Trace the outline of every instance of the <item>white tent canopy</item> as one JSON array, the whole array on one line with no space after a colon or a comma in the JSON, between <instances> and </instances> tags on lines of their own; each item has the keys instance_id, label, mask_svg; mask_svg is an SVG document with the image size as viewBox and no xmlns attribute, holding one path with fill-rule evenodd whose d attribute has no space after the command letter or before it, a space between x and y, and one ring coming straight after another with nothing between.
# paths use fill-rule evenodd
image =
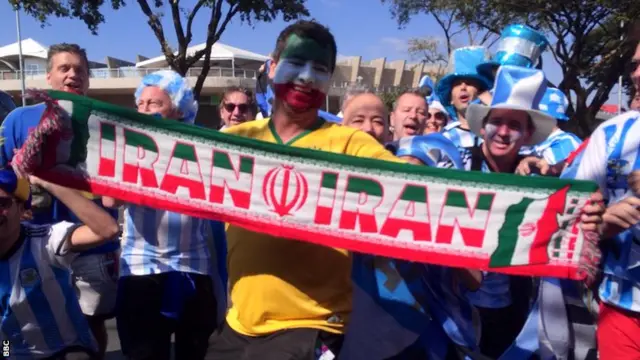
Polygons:
<instances>
[{"instance_id":1,"label":"white tent canopy","mask_svg":"<svg viewBox=\"0 0 640 360\"><path fill-rule=\"evenodd\" d=\"M235 67L236 60L243 60L263 62L267 60L269 57L234 47L218 42L216 42L211 49L211 61L231 61L232 67ZM136 63L136 67L162 67L167 66L165 56L162 55L157 57L149 59ZM204 43L187 48L187 55L191 56L197 52L205 48L206 44Z\"/></svg>"},{"instance_id":2,"label":"white tent canopy","mask_svg":"<svg viewBox=\"0 0 640 360\"><path fill-rule=\"evenodd\" d=\"M22 52L23 56L38 57L36 58L47 59L48 47L44 46L41 44L30 38L21 41L22 48ZM15 56L19 56L19 49L18 42L1 47L0 48L0 58Z\"/></svg>"},{"instance_id":3,"label":"white tent canopy","mask_svg":"<svg viewBox=\"0 0 640 360\"><path fill-rule=\"evenodd\" d=\"M48 47L44 46L31 38L21 40L22 52L23 57L33 57L43 59L47 59ZM17 71L19 66L17 66L12 62L17 62L19 55L19 42L0 47L0 61L11 69Z\"/></svg>"}]
</instances>

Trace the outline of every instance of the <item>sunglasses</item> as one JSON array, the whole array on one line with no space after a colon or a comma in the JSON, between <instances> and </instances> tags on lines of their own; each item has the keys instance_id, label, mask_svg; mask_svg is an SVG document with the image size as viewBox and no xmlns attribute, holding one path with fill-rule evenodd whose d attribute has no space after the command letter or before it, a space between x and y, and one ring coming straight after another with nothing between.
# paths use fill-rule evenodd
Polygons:
<instances>
[{"instance_id":1,"label":"sunglasses","mask_svg":"<svg viewBox=\"0 0 640 360\"><path fill-rule=\"evenodd\" d=\"M0 210L4 210L9 209L12 205L14 201L15 200L11 197L0 197Z\"/></svg>"},{"instance_id":2,"label":"sunglasses","mask_svg":"<svg viewBox=\"0 0 640 360\"><path fill-rule=\"evenodd\" d=\"M444 121L446 118L445 114L441 112L438 112L434 114L428 113L427 115L427 119L431 119L431 117L433 117L437 120L442 121Z\"/></svg>"},{"instance_id":3,"label":"sunglasses","mask_svg":"<svg viewBox=\"0 0 640 360\"><path fill-rule=\"evenodd\" d=\"M241 113L245 113L248 112L249 108L249 105L247 104L239 104L229 103L225 103L223 106L226 111L232 113L236 108L237 107Z\"/></svg>"}]
</instances>

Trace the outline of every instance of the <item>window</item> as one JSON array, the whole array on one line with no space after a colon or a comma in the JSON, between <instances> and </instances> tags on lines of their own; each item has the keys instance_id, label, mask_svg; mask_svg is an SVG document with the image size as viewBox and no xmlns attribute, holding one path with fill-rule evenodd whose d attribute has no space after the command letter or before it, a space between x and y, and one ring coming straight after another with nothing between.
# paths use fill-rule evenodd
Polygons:
<instances>
[{"instance_id":1,"label":"window","mask_svg":"<svg viewBox=\"0 0 640 360\"><path fill-rule=\"evenodd\" d=\"M25 69L25 74L28 75L38 75L40 71L40 67L39 64L29 63L31 64L26 64Z\"/></svg>"}]
</instances>

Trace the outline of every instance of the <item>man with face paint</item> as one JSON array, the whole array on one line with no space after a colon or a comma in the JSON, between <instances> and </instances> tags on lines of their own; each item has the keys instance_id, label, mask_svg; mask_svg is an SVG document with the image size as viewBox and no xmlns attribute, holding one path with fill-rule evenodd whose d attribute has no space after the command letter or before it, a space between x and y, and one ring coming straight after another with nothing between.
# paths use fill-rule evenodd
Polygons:
<instances>
[{"instance_id":1,"label":"man with face paint","mask_svg":"<svg viewBox=\"0 0 640 360\"><path fill-rule=\"evenodd\" d=\"M321 354L329 358L339 352L344 331L351 311L351 256L347 251L271 236L230 225L227 230L229 279L231 305L226 318L226 324L211 337L207 358L212 360L239 359L314 359ZM271 65L275 94L273 118L248 122L223 130L228 133L287 146L307 148L362 157L399 161L371 136L357 129L328 122L318 116L318 110L324 102L335 67L337 50L334 38L327 28L313 21L299 21L284 29L278 37Z\"/></svg>"},{"instance_id":2,"label":"man with face paint","mask_svg":"<svg viewBox=\"0 0 640 360\"><path fill-rule=\"evenodd\" d=\"M472 150L472 167L487 172L514 173L521 159L519 152L522 146L536 144L547 138L556 125L556 120L551 116L538 110L540 100L546 89L546 80L542 71L512 66L503 66L498 71L491 105L471 104L467 112L470 130L483 139L483 143ZM481 288L468 296L480 312L482 324L482 333L480 348L483 354L495 358L500 357L513 342L524 324L528 311L531 283L525 277L514 277L493 273L485 273Z\"/></svg>"}]
</instances>

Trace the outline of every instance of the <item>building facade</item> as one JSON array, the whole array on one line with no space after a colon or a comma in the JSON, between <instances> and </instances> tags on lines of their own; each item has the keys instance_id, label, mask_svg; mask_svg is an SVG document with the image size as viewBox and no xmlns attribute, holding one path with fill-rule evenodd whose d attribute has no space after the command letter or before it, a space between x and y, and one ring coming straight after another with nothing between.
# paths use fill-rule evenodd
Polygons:
<instances>
[{"instance_id":1,"label":"building facade","mask_svg":"<svg viewBox=\"0 0 640 360\"><path fill-rule=\"evenodd\" d=\"M423 76L428 75L434 76L439 69L422 64L408 64L405 60L388 61L384 58L364 62L360 56L342 57L338 61L325 107L326 112L336 113L340 112L341 99L349 87L356 84L380 92L401 88L416 87ZM212 49L210 69L203 86L200 97L200 109L196 122L208 127L214 127L219 123L218 108L218 100L226 87L237 86L255 89L259 67L267 60L266 56L220 43L216 43ZM138 55L135 62L108 57L102 62L90 61L91 84L88 96L103 101L123 106L134 107L133 94L143 76L154 71L167 68L167 64L163 56L148 58ZM24 39L22 45L26 88L48 88L45 77L48 48L32 39ZM21 80L18 57L18 43L0 47L0 89L12 95L17 101L21 92ZM201 71L202 63L196 63L186 74L190 81L194 86ZM187 49L187 53L191 54L203 48L204 43Z\"/></svg>"}]
</instances>

